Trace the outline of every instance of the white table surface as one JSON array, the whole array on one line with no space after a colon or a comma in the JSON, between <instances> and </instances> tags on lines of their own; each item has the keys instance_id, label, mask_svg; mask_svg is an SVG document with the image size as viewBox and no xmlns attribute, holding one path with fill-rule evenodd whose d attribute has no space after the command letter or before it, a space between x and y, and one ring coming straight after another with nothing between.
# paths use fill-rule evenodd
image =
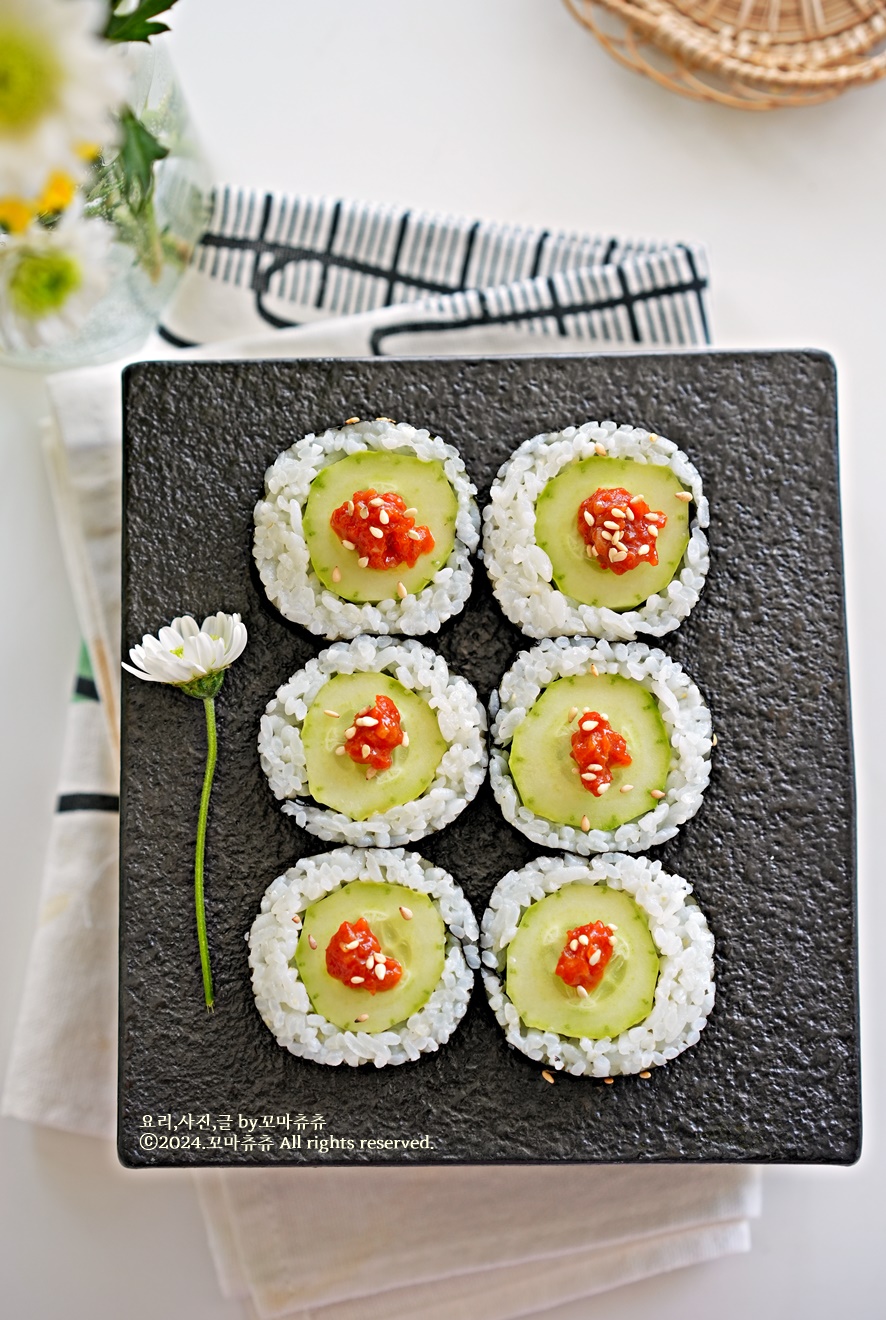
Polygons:
<instances>
[{"instance_id":1,"label":"white table surface","mask_svg":"<svg viewBox=\"0 0 886 1320\"><path fill-rule=\"evenodd\" d=\"M833 353L839 368L843 498L858 774L866 1136L861 1163L850 1169L781 1168L765 1174L765 1206L751 1254L683 1271L588 1302L588 1320L695 1315L830 1318L836 1306L862 1317L880 1315L881 1288L884 1058L873 1047L886 903L875 849L884 783L883 625L886 368L883 321L886 304L886 82L817 108L751 115L687 102L615 65L556 0L325 0L182 0L172 17L171 49L218 180L386 201L557 228L702 240L709 246L713 275L713 327L718 347L820 347ZM124 1172L103 1142L0 1122L0 1309L15 1320L227 1320L242 1313L218 1294L192 1187L184 1172ZM38 895L78 631L62 564L37 437L45 396L40 377L0 370L2 665L2 880L0 1061L8 1051Z\"/></svg>"}]
</instances>

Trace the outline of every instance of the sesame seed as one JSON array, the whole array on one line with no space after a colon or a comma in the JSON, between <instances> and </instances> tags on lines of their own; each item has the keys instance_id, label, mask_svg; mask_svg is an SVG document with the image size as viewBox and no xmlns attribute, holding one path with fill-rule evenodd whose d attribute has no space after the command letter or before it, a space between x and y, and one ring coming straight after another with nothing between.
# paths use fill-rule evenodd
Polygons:
<instances>
[{"instance_id":1,"label":"sesame seed","mask_svg":"<svg viewBox=\"0 0 886 1320\"><path fill-rule=\"evenodd\" d=\"M390 520L387 512L383 508L379 514L379 520L382 525L388 525Z\"/></svg>"},{"instance_id":2,"label":"sesame seed","mask_svg":"<svg viewBox=\"0 0 886 1320\"><path fill-rule=\"evenodd\" d=\"M309 945L312 950L316 950L318 946L317 941L313 935L308 935L308 941Z\"/></svg>"},{"instance_id":3,"label":"sesame seed","mask_svg":"<svg viewBox=\"0 0 886 1320\"><path fill-rule=\"evenodd\" d=\"M586 556L589 558L594 557L598 557L598 552L593 544L586 545Z\"/></svg>"},{"instance_id":4,"label":"sesame seed","mask_svg":"<svg viewBox=\"0 0 886 1320\"><path fill-rule=\"evenodd\" d=\"M600 534L603 540L612 541L612 533L604 530Z\"/></svg>"},{"instance_id":5,"label":"sesame seed","mask_svg":"<svg viewBox=\"0 0 886 1320\"><path fill-rule=\"evenodd\" d=\"M364 760L368 758L371 750L368 744L364 743L361 748L361 755Z\"/></svg>"},{"instance_id":6,"label":"sesame seed","mask_svg":"<svg viewBox=\"0 0 886 1320\"><path fill-rule=\"evenodd\" d=\"M644 544L639 548L637 552L638 556L642 557L648 555L650 551L650 547Z\"/></svg>"},{"instance_id":7,"label":"sesame seed","mask_svg":"<svg viewBox=\"0 0 886 1320\"><path fill-rule=\"evenodd\" d=\"M580 822L581 828L583 832L588 832L590 829L590 822L587 816L583 815Z\"/></svg>"},{"instance_id":8,"label":"sesame seed","mask_svg":"<svg viewBox=\"0 0 886 1320\"><path fill-rule=\"evenodd\" d=\"M552 1074L547 1070L542 1070L541 1076L544 1080L550 1084L554 1084L554 1078Z\"/></svg>"},{"instance_id":9,"label":"sesame seed","mask_svg":"<svg viewBox=\"0 0 886 1320\"><path fill-rule=\"evenodd\" d=\"M361 503L358 507L358 511L359 515L362 519L366 519L369 515L369 511L367 507Z\"/></svg>"},{"instance_id":10,"label":"sesame seed","mask_svg":"<svg viewBox=\"0 0 886 1320\"><path fill-rule=\"evenodd\" d=\"M628 521L635 522L635 514L632 508L628 505L625 510L625 515Z\"/></svg>"},{"instance_id":11,"label":"sesame seed","mask_svg":"<svg viewBox=\"0 0 886 1320\"><path fill-rule=\"evenodd\" d=\"M421 535L417 530L411 529L406 533L409 539L417 540L421 540Z\"/></svg>"},{"instance_id":12,"label":"sesame seed","mask_svg":"<svg viewBox=\"0 0 886 1320\"><path fill-rule=\"evenodd\" d=\"M355 725L358 727L374 727L378 725L379 721L375 718L368 715L358 717L355 721Z\"/></svg>"},{"instance_id":13,"label":"sesame seed","mask_svg":"<svg viewBox=\"0 0 886 1320\"><path fill-rule=\"evenodd\" d=\"M602 770L602 765L597 763L593 763L588 766L588 771L596 771L598 772Z\"/></svg>"},{"instance_id":14,"label":"sesame seed","mask_svg":"<svg viewBox=\"0 0 886 1320\"><path fill-rule=\"evenodd\" d=\"M640 503L643 499L643 496L638 494L631 497L630 503L631 505Z\"/></svg>"},{"instance_id":15,"label":"sesame seed","mask_svg":"<svg viewBox=\"0 0 886 1320\"><path fill-rule=\"evenodd\" d=\"M583 946L589 946L589 937L585 934L581 934L578 938L578 942Z\"/></svg>"},{"instance_id":16,"label":"sesame seed","mask_svg":"<svg viewBox=\"0 0 886 1320\"><path fill-rule=\"evenodd\" d=\"M598 721L584 720L581 724L581 729L586 732L590 732L598 727Z\"/></svg>"},{"instance_id":17,"label":"sesame seed","mask_svg":"<svg viewBox=\"0 0 886 1320\"><path fill-rule=\"evenodd\" d=\"M631 784L626 784L620 787L620 792L624 794L633 791L634 786Z\"/></svg>"},{"instance_id":18,"label":"sesame seed","mask_svg":"<svg viewBox=\"0 0 886 1320\"><path fill-rule=\"evenodd\" d=\"M371 953L366 960L366 964L367 968L371 970L374 967L375 961L374 957Z\"/></svg>"},{"instance_id":19,"label":"sesame seed","mask_svg":"<svg viewBox=\"0 0 886 1320\"><path fill-rule=\"evenodd\" d=\"M592 966L596 965L599 961L601 957L601 952L598 948L590 957L588 960L589 965Z\"/></svg>"},{"instance_id":20,"label":"sesame seed","mask_svg":"<svg viewBox=\"0 0 886 1320\"><path fill-rule=\"evenodd\" d=\"M346 751L346 748L344 744L335 747L335 755L340 756L344 755Z\"/></svg>"},{"instance_id":21,"label":"sesame seed","mask_svg":"<svg viewBox=\"0 0 886 1320\"><path fill-rule=\"evenodd\" d=\"M395 425L394 420L388 417L377 417L376 421L382 422L386 422Z\"/></svg>"},{"instance_id":22,"label":"sesame seed","mask_svg":"<svg viewBox=\"0 0 886 1320\"><path fill-rule=\"evenodd\" d=\"M625 519L626 514L625 509L615 506L610 509L610 513L614 518Z\"/></svg>"},{"instance_id":23,"label":"sesame seed","mask_svg":"<svg viewBox=\"0 0 886 1320\"><path fill-rule=\"evenodd\" d=\"M599 676L599 672L597 667L594 663L591 666L591 674L595 677Z\"/></svg>"},{"instance_id":24,"label":"sesame seed","mask_svg":"<svg viewBox=\"0 0 886 1320\"><path fill-rule=\"evenodd\" d=\"M384 979L386 975L386 967L382 964L377 964L374 969L376 977L380 980Z\"/></svg>"},{"instance_id":25,"label":"sesame seed","mask_svg":"<svg viewBox=\"0 0 886 1320\"><path fill-rule=\"evenodd\" d=\"M377 774L377 770L372 767L368 767L365 773L365 777L367 781L371 781Z\"/></svg>"},{"instance_id":26,"label":"sesame seed","mask_svg":"<svg viewBox=\"0 0 886 1320\"><path fill-rule=\"evenodd\" d=\"M342 540L341 544L345 549L354 551L355 547L354 543L349 540Z\"/></svg>"},{"instance_id":27,"label":"sesame seed","mask_svg":"<svg viewBox=\"0 0 886 1320\"><path fill-rule=\"evenodd\" d=\"M603 1078L604 1084L610 1085L614 1085L614 1078L610 1077Z\"/></svg>"},{"instance_id":28,"label":"sesame seed","mask_svg":"<svg viewBox=\"0 0 886 1320\"><path fill-rule=\"evenodd\" d=\"M583 714L591 714L591 708L589 707L584 707L583 710Z\"/></svg>"},{"instance_id":29,"label":"sesame seed","mask_svg":"<svg viewBox=\"0 0 886 1320\"><path fill-rule=\"evenodd\" d=\"M580 778L584 781L591 781L594 779L594 775L591 771L582 772Z\"/></svg>"},{"instance_id":30,"label":"sesame seed","mask_svg":"<svg viewBox=\"0 0 886 1320\"><path fill-rule=\"evenodd\" d=\"M402 581L397 583L397 593L401 599L405 599L409 593L403 582Z\"/></svg>"},{"instance_id":31,"label":"sesame seed","mask_svg":"<svg viewBox=\"0 0 886 1320\"><path fill-rule=\"evenodd\" d=\"M334 718L341 718L338 712L331 709L325 709L324 712L327 716Z\"/></svg>"},{"instance_id":32,"label":"sesame seed","mask_svg":"<svg viewBox=\"0 0 886 1320\"><path fill-rule=\"evenodd\" d=\"M665 797L665 793L661 790L653 789L650 794L654 799L660 799Z\"/></svg>"},{"instance_id":33,"label":"sesame seed","mask_svg":"<svg viewBox=\"0 0 886 1320\"><path fill-rule=\"evenodd\" d=\"M362 568L368 567L369 563L369 557L360 557L358 560L358 565Z\"/></svg>"},{"instance_id":34,"label":"sesame seed","mask_svg":"<svg viewBox=\"0 0 886 1320\"><path fill-rule=\"evenodd\" d=\"M346 740L352 740L356 735L356 727L352 725L345 732L345 736Z\"/></svg>"},{"instance_id":35,"label":"sesame seed","mask_svg":"<svg viewBox=\"0 0 886 1320\"><path fill-rule=\"evenodd\" d=\"M692 496L690 492L683 491L675 493L675 498L680 501L686 503L690 502L692 500Z\"/></svg>"},{"instance_id":36,"label":"sesame seed","mask_svg":"<svg viewBox=\"0 0 886 1320\"><path fill-rule=\"evenodd\" d=\"M648 532L654 539L658 537L659 533L659 529L655 524L650 524L647 529Z\"/></svg>"},{"instance_id":37,"label":"sesame seed","mask_svg":"<svg viewBox=\"0 0 886 1320\"><path fill-rule=\"evenodd\" d=\"M583 513L584 520L587 525L592 526L594 521L592 516L589 511L585 510Z\"/></svg>"},{"instance_id":38,"label":"sesame seed","mask_svg":"<svg viewBox=\"0 0 886 1320\"><path fill-rule=\"evenodd\" d=\"M644 520L650 523L657 523L658 519L658 514L650 511L644 515Z\"/></svg>"},{"instance_id":39,"label":"sesame seed","mask_svg":"<svg viewBox=\"0 0 886 1320\"><path fill-rule=\"evenodd\" d=\"M718 737L715 733L712 737L712 747L718 745Z\"/></svg>"},{"instance_id":40,"label":"sesame seed","mask_svg":"<svg viewBox=\"0 0 886 1320\"><path fill-rule=\"evenodd\" d=\"M402 747L409 747L409 737L407 732L403 730L402 739Z\"/></svg>"},{"instance_id":41,"label":"sesame seed","mask_svg":"<svg viewBox=\"0 0 886 1320\"><path fill-rule=\"evenodd\" d=\"M404 516L416 516L418 512L417 507L409 507L404 510Z\"/></svg>"},{"instance_id":42,"label":"sesame seed","mask_svg":"<svg viewBox=\"0 0 886 1320\"><path fill-rule=\"evenodd\" d=\"M616 532L620 530L618 522L611 520L605 520L603 524L604 527L612 531L616 531Z\"/></svg>"},{"instance_id":43,"label":"sesame seed","mask_svg":"<svg viewBox=\"0 0 886 1320\"><path fill-rule=\"evenodd\" d=\"M378 508L382 506L384 502L381 497L373 497L369 502L370 506Z\"/></svg>"},{"instance_id":44,"label":"sesame seed","mask_svg":"<svg viewBox=\"0 0 886 1320\"><path fill-rule=\"evenodd\" d=\"M601 456L605 456L607 452L604 446L600 443L596 443L594 447L595 453Z\"/></svg>"},{"instance_id":45,"label":"sesame seed","mask_svg":"<svg viewBox=\"0 0 886 1320\"><path fill-rule=\"evenodd\" d=\"M602 721L608 721L609 718L607 714L603 712L599 712L599 716Z\"/></svg>"},{"instance_id":46,"label":"sesame seed","mask_svg":"<svg viewBox=\"0 0 886 1320\"><path fill-rule=\"evenodd\" d=\"M366 1013L362 1014L357 1016L354 1020L357 1023L361 1023L367 1021L370 1014Z\"/></svg>"},{"instance_id":47,"label":"sesame seed","mask_svg":"<svg viewBox=\"0 0 886 1320\"><path fill-rule=\"evenodd\" d=\"M610 787L610 783L603 783L598 786L596 795L599 796L608 791Z\"/></svg>"},{"instance_id":48,"label":"sesame seed","mask_svg":"<svg viewBox=\"0 0 886 1320\"><path fill-rule=\"evenodd\" d=\"M375 959L376 963L386 963L386 955L380 951L375 954Z\"/></svg>"},{"instance_id":49,"label":"sesame seed","mask_svg":"<svg viewBox=\"0 0 886 1320\"><path fill-rule=\"evenodd\" d=\"M332 571L332 582L337 583L341 581L341 573L339 567L335 566Z\"/></svg>"},{"instance_id":50,"label":"sesame seed","mask_svg":"<svg viewBox=\"0 0 886 1320\"><path fill-rule=\"evenodd\" d=\"M341 949L344 951L351 951L359 946L359 939L356 939L348 943L341 944Z\"/></svg>"},{"instance_id":51,"label":"sesame seed","mask_svg":"<svg viewBox=\"0 0 886 1320\"><path fill-rule=\"evenodd\" d=\"M347 419L344 424L347 425L356 424L360 422L360 418L355 416L356 417L351 417Z\"/></svg>"},{"instance_id":52,"label":"sesame seed","mask_svg":"<svg viewBox=\"0 0 886 1320\"><path fill-rule=\"evenodd\" d=\"M406 920L411 920L413 917L413 913L411 909L404 906L400 906L399 910L402 918Z\"/></svg>"},{"instance_id":53,"label":"sesame seed","mask_svg":"<svg viewBox=\"0 0 886 1320\"><path fill-rule=\"evenodd\" d=\"M577 939L574 939L569 942L569 946L570 950L574 952L578 950L579 945Z\"/></svg>"},{"instance_id":54,"label":"sesame seed","mask_svg":"<svg viewBox=\"0 0 886 1320\"><path fill-rule=\"evenodd\" d=\"M578 709L576 706L572 706L568 712L567 721L570 723L575 719L578 713Z\"/></svg>"},{"instance_id":55,"label":"sesame seed","mask_svg":"<svg viewBox=\"0 0 886 1320\"><path fill-rule=\"evenodd\" d=\"M644 1071L639 1073L639 1077L644 1080L650 1079L651 1075L651 1071Z\"/></svg>"},{"instance_id":56,"label":"sesame seed","mask_svg":"<svg viewBox=\"0 0 886 1320\"><path fill-rule=\"evenodd\" d=\"M350 516L353 516L355 507L352 499L347 500L347 511Z\"/></svg>"},{"instance_id":57,"label":"sesame seed","mask_svg":"<svg viewBox=\"0 0 886 1320\"><path fill-rule=\"evenodd\" d=\"M576 988L579 996L583 998L588 998L588 992L586 988L579 984Z\"/></svg>"},{"instance_id":58,"label":"sesame seed","mask_svg":"<svg viewBox=\"0 0 886 1320\"><path fill-rule=\"evenodd\" d=\"M363 984L365 979L361 976L355 976L350 977L350 983L353 985Z\"/></svg>"},{"instance_id":59,"label":"sesame seed","mask_svg":"<svg viewBox=\"0 0 886 1320\"><path fill-rule=\"evenodd\" d=\"M376 539L383 539L384 534L380 527L371 526L369 530L371 535Z\"/></svg>"},{"instance_id":60,"label":"sesame seed","mask_svg":"<svg viewBox=\"0 0 886 1320\"><path fill-rule=\"evenodd\" d=\"M609 558L611 562L617 562L620 560L621 556L617 548L612 547L609 551Z\"/></svg>"}]
</instances>

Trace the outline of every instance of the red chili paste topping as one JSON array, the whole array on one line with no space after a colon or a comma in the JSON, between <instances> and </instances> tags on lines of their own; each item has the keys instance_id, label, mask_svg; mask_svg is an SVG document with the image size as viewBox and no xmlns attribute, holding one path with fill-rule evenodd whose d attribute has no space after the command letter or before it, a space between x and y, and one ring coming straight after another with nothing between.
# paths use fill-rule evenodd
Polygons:
<instances>
[{"instance_id":1,"label":"red chili paste topping","mask_svg":"<svg viewBox=\"0 0 886 1320\"><path fill-rule=\"evenodd\" d=\"M346 730L344 747L347 754L357 763L373 771L388 770L392 764L392 750L405 742L405 735L401 725L399 710L393 700L384 695L377 695L375 705L364 709L357 714L351 727Z\"/></svg>"},{"instance_id":2,"label":"red chili paste topping","mask_svg":"<svg viewBox=\"0 0 886 1320\"><path fill-rule=\"evenodd\" d=\"M571 755L578 767L582 785L599 798L607 789L612 780L612 767L631 765L633 759L628 752L625 739L611 727L606 717L595 711L586 711L578 716L578 728L571 738L572 747Z\"/></svg>"},{"instance_id":3,"label":"red chili paste topping","mask_svg":"<svg viewBox=\"0 0 886 1320\"><path fill-rule=\"evenodd\" d=\"M413 567L420 555L431 552L436 544L428 526L415 526L414 510L408 511L402 496L392 492L378 494L373 488L355 492L352 498L337 508L330 517L330 525L346 549L353 549L362 567L385 570L405 565Z\"/></svg>"},{"instance_id":4,"label":"red chili paste topping","mask_svg":"<svg viewBox=\"0 0 886 1320\"><path fill-rule=\"evenodd\" d=\"M661 511L653 512L642 496L633 496L623 488L599 488L579 506L577 518L579 532L586 544L588 556L595 559L600 567L621 575L643 563L658 565L657 535L667 522L667 515Z\"/></svg>"},{"instance_id":5,"label":"red chili paste topping","mask_svg":"<svg viewBox=\"0 0 886 1320\"><path fill-rule=\"evenodd\" d=\"M568 931L565 944L554 972L568 985L581 988L590 994L599 984L612 954L614 945L614 929L599 921L580 926Z\"/></svg>"},{"instance_id":6,"label":"red chili paste topping","mask_svg":"<svg viewBox=\"0 0 886 1320\"><path fill-rule=\"evenodd\" d=\"M393 988L401 978L403 970L402 965L395 959L384 954L378 941L364 917L360 917L355 923L343 922L328 944L326 951L326 971L347 986L365 990L372 994Z\"/></svg>"}]
</instances>

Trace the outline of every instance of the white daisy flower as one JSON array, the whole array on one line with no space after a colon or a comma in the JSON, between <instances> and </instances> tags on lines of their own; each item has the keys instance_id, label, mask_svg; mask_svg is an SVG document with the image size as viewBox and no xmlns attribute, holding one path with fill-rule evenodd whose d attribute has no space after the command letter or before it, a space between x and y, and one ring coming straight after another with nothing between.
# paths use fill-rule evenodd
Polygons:
<instances>
[{"instance_id":1,"label":"white daisy flower","mask_svg":"<svg viewBox=\"0 0 886 1320\"><path fill-rule=\"evenodd\" d=\"M171 684L188 690L192 685L200 689L192 695L204 696L205 680L217 680L219 687L223 673L242 653L247 641L247 632L239 614L218 613L207 617L199 628L193 616L175 618L170 625L160 629L158 636L145 635L140 643L129 650L133 665L122 663L125 670L144 680Z\"/></svg>"},{"instance_id":2,"label":"white daisy flower","mask_svg":"<svg viewBox=\"0 0 886 1320\"><path fill-rule=\"evenodd\" d=\"M77 330L108 287L108 256L114 233L113 227L97 217L84 217L81 208L75 204L51 227L33 225L21 235L0 235L0 348L8 351L51 344Z\"/></svg>"},{"instance_id":3,"label":"white daisy flower","mask_svg":"<svg viewBox=\"0 0 886 1320\"><path fill-rule=\"evenodd\" d=\"M125 99L126 69L121 53L99 35L107 19L107 6L99 0L0 0L0 195L36 196L50 170L61 169L79 175L83 173L82 147L106 144L113 130L111 116Z\"/></svg>"}]
</instances>

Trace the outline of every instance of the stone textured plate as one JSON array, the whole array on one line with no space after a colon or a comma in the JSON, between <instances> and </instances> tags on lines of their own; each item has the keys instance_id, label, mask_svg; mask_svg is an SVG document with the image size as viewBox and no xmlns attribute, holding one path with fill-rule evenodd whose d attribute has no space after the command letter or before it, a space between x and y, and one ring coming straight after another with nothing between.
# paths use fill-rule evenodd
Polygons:
<instances>
[{"instance_id":1,"label":"stone textured plate","mask_svg":"<svg viewBox=\"0 0 886 1320\"><path fill-rule=\"evenodd\" d=\"M218 698L220 758L211 807L207 854L207 909L218 1005L211 1016L203 1007L192 903L194 831L204 760L203 708L172 690L123 676L121 988L119 1152L127 1166L257 1163L663 1161L852 1162L860 1147L853 789L844 617L833 364L819 352L491 359L298 361L139 364L126 372L124 647L183 612L241 611L251 637ZM267 464L295 439L353 416L385 415L427 426L458 446L484 500L495 471L520 440L591 418L628 421L668 435L688 452L702 472L712 504L712 569L702 598L689 620L661 644L687 668L708 698L719 738L710 788L699 814L656 854L689 880L716 936L717 1003L699 1044L646 1081L631 1076L609 1085L561 1075L549 1086L536 1065L506 1046L478 984L468 1015L446 1048L413 1064L378 1071L306 1064L279 1048L254 1009L244 940L267 884L298 858L327 847L280 812L260 768L255 746L259 717L276 687L322 646L269 606L251 565L252 514ZM481 915L495 881L538 851L502 820L487 785L457 823L415 847L452 871ZM429 641L487 697L523 642L503 618L479 568L469 609Z\"/></svg>"}]
</instances>

